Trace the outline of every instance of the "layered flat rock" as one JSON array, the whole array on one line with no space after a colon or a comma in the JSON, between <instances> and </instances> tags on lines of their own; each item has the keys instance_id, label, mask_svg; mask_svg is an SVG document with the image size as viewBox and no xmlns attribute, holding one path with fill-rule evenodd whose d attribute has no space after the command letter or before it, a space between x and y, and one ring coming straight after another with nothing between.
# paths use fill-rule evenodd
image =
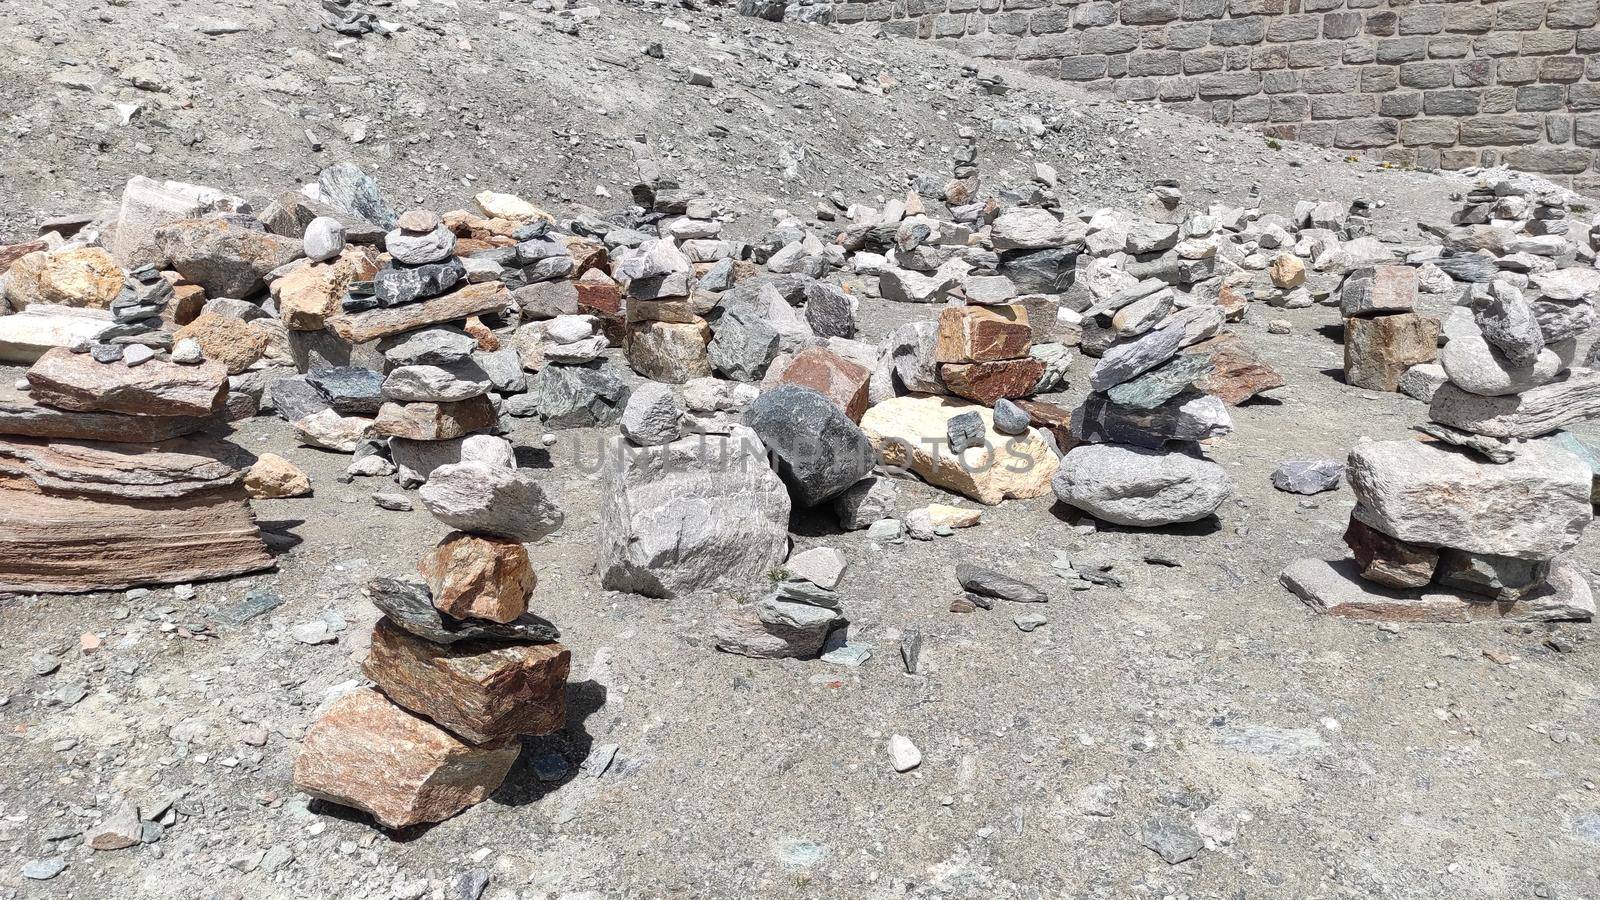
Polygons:
<instances>
[{"instance_id":1,"label":"layered flat rock","mask_svg":"<svg viewBox=\"0 0 1600 900\"><path fill-rule=\"evenodd\" d=\"M766 449L751 430L736 425L729 435L690 436L661 446L634 450L618 437L609 444L602 473L599 566L603 588L669 598L707 589L746 593L782 564L787 553L791 497L766 460Z\"/></svg>"},{"instance_id":2,"label":"layered flat rock","mask_svg":"<svg viewBox=\"0 0 1600 900\"><path fill-rule=\"evenodd\" d=\"M448 294L401 306L333 316L326 323L340 338L351 343L360 343L400 334L433 325L462 320L472 316L498 312L512 303L509 290L501 282L483 282L464 286Z\"/></svg>"},{"instance_id":3,"label":"layered flat rock","mask_svg":"<svg viewBox=\"0 0 1600 900\"><path fill-rule=\"evenodd\" d=\"M939 364L938 378L950 393L991 407L1001 399L1014 399L1032 395L1046 369L1046 363L1037 359L1029 357L986 362L955 364Z\"/></svg>"},{"instance_id":4,"label":"layered flat rock","mask_svg":"<svg viewBox=\"0 0 1600 900\"><path fill-rule=\"evenodd\" d=\"M237 454L237 448L211 441L177 440L160 444L104 443L38 438L0 439L0 547L0 591L79 592L123 589L140 585L195 582L269 569L274 563L251 514L241 472L223 459Z\"/></svg>"},{"instance_id":5,"label":"layered flat rock","mask_svg":"<svg viewBox=\"0 0 1600 900\"><path fill-rule=\"evenodd\" d=\"M115 325L108 314L98 310L76 309L36 304L26 310L9 315L0 315L0 363L30 365L51 349L68 347L81 341L95 341Z\"/></svg>"},{"instance_id":6,"label":"layered flat rock","mask_svg":"<svg viewBox=\"0 0 1600 900\"><path fill-rule=\"evenodd\" d=\"M156 443L200 431L212 423L210 419L190 416L133 416L116 413L70 412L42 405L26 393L17 389L11 380L0 383L0 435L10 435L60 439L137 443Z\"/></svg>"},{"instance_id":7,"label":"layered flat rock","mask_svg":"<svg viewBox=\"0 0 1600 900\"><path fill-rule=\"evenodd\" d=\"M395 624L410 633L433 643L449 644L461 641L482 640L528 642L551 642L559 639L559 631L549 622L532 614L525 614L508 623L500 623L479 619L455 619L443 615L435 605L427 584L381 577L370 580L363 588L363 594Z\"/></svg>"},{"instance_id":8,"label":"layered flat rock","mask_svg":"<svg viewBox=\"0 0 1600 900\"><path fill-rule=\"evenodd\" d=\"M77 354L60 347L44 354L27 372L30 396L41 403L61 409L79 412L102 412L152 416L208 416L222 405L228 390L227 369L220 363L207 361L197 365L181 365L157 358L132 367L122 363L101 364L89 354Z\"/></svg>"},{"instance_id":9,"label":"layered flat rock","mask_svg":"<svg viewBox=\"0 0 1600 900\"><path fill-rule=\"evenodd\" d=\"M294 787L314 797L365 811L388 829L444 820L488 797L502 783L522 748L513 740L474 747L424 719L406 711L371 689L357 689L339 699L306 733L293 772Z\"/></svg>"},{"instance_id":10,"label":"layered flat rock","mask_svg":"<svg viewBox=\"0 0 1600 900\"><path fill-rule=\"evenodd\" d=\"M1361 522L1392 537L1416 544L1527 559L1548 559L1574 546L1592 518L1590 469L1581 459L1553 445L1533 441L1521 447L1512 462L1487 465L1468 453L1441 444L1413 441L1359 442L1348 456L1347 476L1358 503L1351 515Z\"/></svg>"},{"instance_id":11,"label":"layered flat rock","mask_svg":"<svg viewBox=\"0 0 1600 900\"><path fill-rule=\"evenodd\" d=\"M860 424L886 466L907 468L933 485L961 494L990 506L1008 499L1029 499L1047 495L1058 465L1056 457L1036 428L1014 437L995 430L991 409L950 397L911 395L889 399L869 409ZM954 455L947 446L950 419L967 412L976 412L983 422L983 443Z\"/></svg>"},{"instance_id":12,"label":"layered flat rock","mask_svg":"<svg viewBox=\"0 0 1600 900\"><path fill-rule=\"evenodd\" d=\"M373 629L371 650L361 669L393 702L474 744L486 744L516 735L544 735L564 727L566 720L566 684L570 668L571 652L559 643L521 644L500 642L466 641L443 645L418 638L385 619Z\"/></svg>"},{"instance_id":13,"label":"layered flat rock","mask_svg":"<svg viewBox=\"0 0 1600 900\"><path fill-rule=\"evenodd\" d=\"M1512 396L1485 397L1470 393L1448 383L1440 387L1430 403L1429 416L1435 422L1477 434L1498 438L1535 438L1552 433L1572 423L1600 417L1600 370L1574 367L1566 377Z\"/></svg>"},{"instance_id":14,"label":"layered flat rock","mask_svg":"<svg viewBox=\"0 0 1600 900\"><path fill-rule=\"evenodd\" d=\"M1280 582L1315 611L1350 619L1434 623L1463 623L1483 621L1544 622L1592 619L1595 607L1592 593L1576 566L1561 560L1552 566L1548 583L1515 601L1498 601L1474 593L1433 586L1409 590L1390 589L1362 579L1353 560L1302 559L1290 564L1280 576Z\"/></svg>"}]
</instances>

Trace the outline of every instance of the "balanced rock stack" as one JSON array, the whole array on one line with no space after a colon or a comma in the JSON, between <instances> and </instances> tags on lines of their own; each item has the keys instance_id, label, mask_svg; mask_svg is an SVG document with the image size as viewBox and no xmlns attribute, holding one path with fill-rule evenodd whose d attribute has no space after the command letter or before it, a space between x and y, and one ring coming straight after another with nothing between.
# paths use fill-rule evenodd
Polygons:
<instances>
[{"instance_id":1,"label":"balanced rock stack","mask_svg":"<svg viewBox=\"0 0 1600 900\"><path fill-rule=\"evenodd\" d=\"M1105 350L1090 377L1091 394L1072 414L1072 437L1081 443L1067 452L1052 485L1059 500L1101 519L1123 525L1148 527L1195 521L1213 514L1232 493L1232 480L1220 466L1204 458L1199 442L1230 433L1232 424L1225 402L1197 387L1215 369L1210 354L1182 352L1218 334L1225 316L1217 304L1200 302L1178 308L1179 293L1159 282L1146 279L1108 298L1085 312L1085 322L1107 317L1116 340Z\"/></svg>"},{"instance_id":2,"label":"balanced rock stack","mask_svg":"<svg viewBox=\"0 0 1600 900\"><path fill-rule=\"evenodd\" d=\"M386 828L399 828L446 819L488 797L499 787L520 753L519 736L551 733L566 725L565 693L571 658L552 625L526 611L537 580L523 542L538 541L559 527L563 516L535 484L531 472L469 462L442 466L422 491L423 500L438 519L455 528L418 562L421 581L378 578L366 585L367 597L385 613L373 630L371 650L361 668L374 687L357 689L335 700L306 733L294 770L295 787L312 796L365 811Z\"/></svg>"},{"instance_id":3,"label":"balanced rock stack","mask_svg":"<svg viewBox=\"0 0 1600 900\"><path fill-rule=\"evenodd\" d=\"M613 277L626 284L626 309L627 329L625 345L626 360L635 371L651 380L681 384L693 378L709 376L712 372L707 350L713 334L702 313L710 311L691 296L692 262L670 237L661 237L618 253L613 262Z\"/></svg>"},{"instance_id":4,"label":"balanced rock stack","mask_svg":"<svg viewBox=\"0 0 1600 900\"><path fill-rule=\"evenodd\" d=\"M1355 270L1347 276L1339 292L1341 312L1344 318L1344 369L1346 383L1366 389L1393 392L1399 390L1404 376L1412 367L1433 363L1437 355L1440 327L1437 318L1417 312L1419 271L1410 265L1380 265Z\"/></svg>"},{"instance_id":5,"label":"balanced rock stack","mask_svg":"<svg viewBox=\"0 0 1600 900\"><path fill-rule=\"evenodd\" d=\"M9 551L0 556L0 591L93 591L221 578L269 568L274 564L251 514L242 471L247 456L235 446L197 433L224 420L229 371L221 362L206 359L195 339L179 340L170 352L153 348L149 321L160 316L170 294L165 281L141 269L110 302L134 327L92 342L86 340L45 351L26 373L25 386L0 389L0 541Z\"/></svg>"},{"instance_id":6,"label":"balanced rock stack","mask_svg":"<svg viewBox=\"0 0 1600 900\"><path fill-rule=\"evenodd\" d=\"M1419 427L1427 440L1359 443L1348 457L1348 474L1357 502L1345 539L1355 558L1334 563L1303 559L1284 571L1283 582L1315 609L1342 616L1452 622L1492 619L1535 621L1590 618L1594 600L1582 574L1563 554L1575 546L1593 515L1595 472L1557 433L1562 427L1600 416L1600 371L1570 367L1577 336L1567 331L1570 315L1540 316L1511 278L1472 284L1447 319L1441 364L1447 380L1432 397L1429 423Z\"/></svg>"}]
</instances>

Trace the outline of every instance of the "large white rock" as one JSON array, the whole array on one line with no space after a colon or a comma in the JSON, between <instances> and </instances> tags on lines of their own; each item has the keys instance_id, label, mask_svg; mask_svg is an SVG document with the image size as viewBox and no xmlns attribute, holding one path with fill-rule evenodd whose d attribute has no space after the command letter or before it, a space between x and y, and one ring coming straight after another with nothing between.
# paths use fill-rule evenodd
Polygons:
<instances>
[{"instance_id":1,"label":"large white rock","mask_svg":"<svg viewBox=\"0 0 1600 900\"><path fill-rule=\"evenodd\" d=\"M766 449L750 429L735 425L728 435L695 435L659 447L634 448L618 437L608 443L602 473L599 566L603 588L669 598L707 589L747 596L785 561L791 500L785 486L766 461Z\"/></svg>"},{"instance_id":2,"label":"large white rock","mask_svg":"<svg viewBox=\"0 0 1600 900\"><path fill-rule=\"evenodd\" d=\"M81 340L94 341L115 325L105 311L61 307L45 304L34 304L24 311L9 315L0 315L0 363L29 365L35 362L46 352L56 347L68 347Z\"/></svg>"},{"instance_id":3,"label":"large white rock","mask_svg":"<svg viewBox=\"0 0 1600 900\"><path fill-rule=\"evenodd\" d=\"M1352 517L1385 534L1417 544L1535 560L1549 559L1574 546L1592 517L1590 469L1579 457L1548 443L1522 444L1514 460L1504 464L1486 464L1469 453L1437 444L1414 441L1367 442L1359 443L1348 455L1347 476L1358 503Z\"/></svg>"},{"instance_id":4,"label":"large white rock","mask_svg":"<svg viewBox=\"0 0 1600 900\"><path fill-rule=\"evenodd\" d=\"M1116 444L1089 444L1074 448L1063 457L1052 486L1058 499L1105 521L1136 527L1152 527L1197 521L1214 513L1233 492L1233 480L1219 464L1180 453L1168 453Z\"/></svg>"},{"instance_id":5,"label":"large white rock","mask_svg":"<svg viewBox=\"0 0 1600 900\"><path fill-rule=\"evenodd\" d=\"M990 506L1008 499L1029 499L1047 495L1059 462L1037 428L1015 436L999 432L993 426L993 412L989 408L960 399L941 396L908 395L884 401L869 409L862 419L861 427L887 466L908 468L930 484L965 495ZM949 420L966 412L977 412L983 424L982 445L972 446L956 455L948 445Z\"/></svg>"}]
</instances>

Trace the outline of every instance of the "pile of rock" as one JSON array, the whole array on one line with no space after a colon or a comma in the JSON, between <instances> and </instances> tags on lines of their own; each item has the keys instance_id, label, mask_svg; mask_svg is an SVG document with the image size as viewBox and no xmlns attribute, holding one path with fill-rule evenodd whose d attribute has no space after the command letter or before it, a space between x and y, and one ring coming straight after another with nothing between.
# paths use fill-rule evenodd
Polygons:
<instances>
[{"instance_id":1,"label":"pile of rock","mask_svg":"<svg viewBox=\"0 0 1600 900\"><path fill-rule=\"evenodd\" d=\"M1213 514L1232 493L1232 480L1220 466L1203 458L1201 442L1230 433L1232 424L1225 402L1199 387L1214 369L1210 354L1182 352L1213 337L1223 327L1224 313L1218 304L1191 301L1179 309L1180 295L1160 281L1145 280L1102 301L1088 311L1084 321L1116 333L1115 341L1105 350L1090 377L1091 393L1072 416L1072 438L1081 444L1067 452L1053 486L1060 501L1116 524L1146 527L1196 521Z\"/></svg>"},{"instance_id":2,"label":"pile of rock","mask_svg":"<svg viewBox=\"0 0 1600 900\"><path fill-rule=\"evenodd\" d=\"M1339 291L1341 313L1344 318L1344 371L1347 384L1371 390L1394 392L1401 388L1402 379L1411 368L1433 362L1437 357L1440 328L1438 318L1417 312L1419 270L1409 265L1382 265L1359 269L1349 274Z\"/></svg>"},{"instance_id":3,"label":"pile of rock","mask_svg":"<svg viewBox=\"0 0 1600 900\"><path fill-rule=\"evenodd\" d=\"M1334 563L1304 559L1285 570L1283 582L1315 608L1343 616L1451 621L1503 618L1544 621L1592 616L1594 602L1583 576L1562 554L1574 546L1592 517L1595 471L1564 442L1553 437L1565 426L1600 416L1600 371L1571 367L1577 335L1568 329L1573 319L1592 321L1594 294L1561 308L1561 315L1541 315L1512 277L1471 284L1446 321L1441 365L1446 380L1433 395L1424 441L1363 442L1350 453L1347 471L1357 502L1346 537L1355 559Z\"/></svg>"},{"instance_id":4,"label":"pile of rock","mask_svg":"<svg viewBox=\"0 0 1600 900\"><path fill-rule=\"evenodd\" d=\"M564 727L570 656L551 624L527 611L537 579L524 544L542 539L561 524L561 512L546 499L529 472L469 462L440 466L421 493L431 513L454 529L419 561L420 582L379 577L366 586L367 597L384 613L372 632L371 649L361 668L374 687L358 688L336 699L306 733L294 770L294 785L311 796L363 810L388 829L441 821L488 797L499 787L520 753L519 736L546 734Z\"/></svg>"},{"instance_id":5,"label":"pile of rock","mask_svg":"<svg viewBox=\"0 0 1600 900\"><path fill-rule=\"evenodd\" d=\"M9 550L0 560L0 591L77 592L196 581L262 570L274 565L250 511L243 471L248 457L235 446L199 432L224 420L229 375L222 362L206 359L195 340L179 340L170 354L141 342L79 341L70 348L49 349L32 365L21 385L0 390L0 540ZM141 301L140 319L159 314L166 294L139 275L126 291Z\"/></svg>"}]
</instances>

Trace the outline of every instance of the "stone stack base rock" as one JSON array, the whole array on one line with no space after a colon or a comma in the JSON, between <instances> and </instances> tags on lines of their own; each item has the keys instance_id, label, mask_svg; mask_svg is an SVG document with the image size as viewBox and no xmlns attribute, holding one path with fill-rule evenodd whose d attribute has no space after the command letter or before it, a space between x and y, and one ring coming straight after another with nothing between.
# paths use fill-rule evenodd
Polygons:
<instances>
[{"instance_id":1,"label":"stone stack base rock","mask_svg":"<svg viewBox=\"0 0 1600 900\"><path fill-rule=\"evenodd\" d=\"M308 731L294 768L294 786L315 798L365 811L384 827L395 829L442 821L489 797L507 776L520 751L518 736L547 734L564 728L571 657L553 626L526 611L537 580L522 542L538 540L560 525L561 513L546 500L528 472L469 462L439 467L421 495L433 515L456 528L418 563L421 580L374 579L366 594L385 614L375 626L363 673L375 685L338 698Z\"/></svg>"}]
</instances>

